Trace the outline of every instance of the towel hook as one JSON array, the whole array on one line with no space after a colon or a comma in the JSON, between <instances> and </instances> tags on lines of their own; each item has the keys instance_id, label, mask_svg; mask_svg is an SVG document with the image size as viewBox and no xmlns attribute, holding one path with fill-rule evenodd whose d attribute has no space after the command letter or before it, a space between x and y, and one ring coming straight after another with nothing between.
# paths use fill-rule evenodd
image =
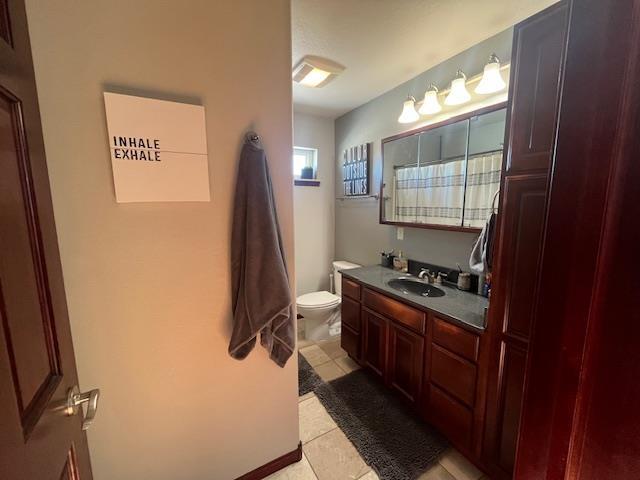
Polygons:
<instances>
[{"instance_id":1,"label":"towel hook","mask_svg":"<svg viewBox=\"0 0 640 480\"><path fill-rule=\"evenodd\" d=\"M251 131L246 134L246 139L251 142L257 143L260 142L260 137L256 132L252 131Z\"/></svg>"}]
</instances>

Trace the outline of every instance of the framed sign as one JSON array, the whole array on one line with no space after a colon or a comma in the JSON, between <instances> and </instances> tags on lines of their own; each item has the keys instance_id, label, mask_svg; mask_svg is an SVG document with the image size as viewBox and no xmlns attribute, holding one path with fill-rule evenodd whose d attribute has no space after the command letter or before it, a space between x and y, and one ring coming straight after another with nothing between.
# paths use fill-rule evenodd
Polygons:
<instances>
[{"instance_id":1,"label":"framed sign","mask_svg":"<svg viewBox=\"0 0 640 480\"><path fill-rule=\"evenodd\" d=\"M346 197L359 196L365 196L369 195L370 187L370 171L371 143L368 143L346 149L343 151L343 162L342 166L343 178L343 195Z\"/></svg>"},{"instance_id":2,"label":"framed sign","mask_svg":"<svg viewBox=\"0 0 640 480\"><path fill-rule=\"evenodd\" d=\"M136 202L210 201L208 163L204 107L189 104L104 92L104 97L116 199L118 203Z\"/></svg>"}]
</instances>

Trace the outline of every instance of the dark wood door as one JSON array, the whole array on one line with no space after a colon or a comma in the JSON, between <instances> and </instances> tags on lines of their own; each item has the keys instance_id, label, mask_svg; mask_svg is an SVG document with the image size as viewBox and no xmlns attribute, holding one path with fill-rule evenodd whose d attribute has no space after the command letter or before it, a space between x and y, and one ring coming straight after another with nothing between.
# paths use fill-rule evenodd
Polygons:
<instances>
[{"instance_id":1,"label":"dark wood door","mask_svg":"<svg viewBox=\"0 0 640 480\"><path fill-rule=\"evenodd\" d=\"M640 0L574 0L571 5L566 64L541 266L541 281L537 297L530 345L518 451L514 477L520 479L632 480L640 478L640 313L640 248L640 87ZM562 281L552 281L559 268ZM606 90L607 95L591 95Z\"/></svg>"},{"instance_id":2,"label":"dark wood door","mask_svg":"<svg viewBox=\"0 0 640 480\"><path fill-rule=\"evenodd\" d=\"M505 171L502 181L500 215L492 297L490 302L488 332L490 345L486 399L486 417L483 456L485 461L492 469L492 478L511 478L515 462L525 375L536 291L538 283L545 219L549 169L553 152L558 102L561 82L568 8L566 2L561 2L517 25L514 31L514 57L512 72Z\"/></svg>"},{"instance_id":3,"label":"dark wood door","mask_svg":"<svg viewBox=\"0 0 640 480\"><path fill-rule=\"evenodd\" d=\"M423 374L424 340L423 336L417 334L390 321L389 332L389 344L387 376L387 381L389 385L407 399L410 403L416 403L420 397L421 387Z\"/></svg>"},{"instance_id":4,"label":"dark wood door","mask_svg":"<svg viewBox=\"0 0 640 480\"><path fill-rule=\"evenodd\" d=\"M375 373L384 378L387 366L388 324L388 320L381 316L363 307L362 312L363 329L362 332L362 353L363 363L371 369Z\"/></svg>"},{"instance_id":5,"label":"dark wood door","mask_svg":"<svg viewBox=\"0 0 640 480\"><path fill-rule=\"evenodd\" d=\"M2 0L0 4L0 153L0 352L0 478L7 480L92 479L86 440L79 415L67 416L65 410L68 391L78 383L70 332L43 142L24 4L22 0L9 2Z\"/></svg>"}]
</instances>

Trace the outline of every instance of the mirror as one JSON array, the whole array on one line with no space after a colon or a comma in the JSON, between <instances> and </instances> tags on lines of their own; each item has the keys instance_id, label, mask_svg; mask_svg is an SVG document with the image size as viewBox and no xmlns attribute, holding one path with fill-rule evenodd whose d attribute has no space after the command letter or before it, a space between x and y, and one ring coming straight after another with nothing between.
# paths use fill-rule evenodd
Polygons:
<instances>
[{"instance_id":1,"label":"mirror","mask_svg":"<svg viewBox=\"0 0 640 480\"><path fill-rule=\"evenodd\" d=\"M502 152L506 119L506 109L503 105L479 114L469 114L418 130L383 140L383 173L382 177L380 223L408 225L426 228L461 230L476 230L482 228L493 209L492 203L499 189L502 163Z\"/></svg>"}]
</instances>

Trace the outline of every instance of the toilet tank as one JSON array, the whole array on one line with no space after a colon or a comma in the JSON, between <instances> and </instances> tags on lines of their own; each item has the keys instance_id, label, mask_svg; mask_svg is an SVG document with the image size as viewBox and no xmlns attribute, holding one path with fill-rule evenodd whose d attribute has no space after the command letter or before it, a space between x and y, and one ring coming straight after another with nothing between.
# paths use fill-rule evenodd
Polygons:
<instances>
[{"instance_id":1,"label":"toilet tank","mask_svg":"<svg viewBox=\"0 0 640 480\"><path fill-rule=\"evenodd\" d=\"M360 265L346 261L333 261L333 268L334 286L336 295L341 296L341 275L338 271L347 269L358 268L362 266Z\"/></svg>"}]
</instances>

